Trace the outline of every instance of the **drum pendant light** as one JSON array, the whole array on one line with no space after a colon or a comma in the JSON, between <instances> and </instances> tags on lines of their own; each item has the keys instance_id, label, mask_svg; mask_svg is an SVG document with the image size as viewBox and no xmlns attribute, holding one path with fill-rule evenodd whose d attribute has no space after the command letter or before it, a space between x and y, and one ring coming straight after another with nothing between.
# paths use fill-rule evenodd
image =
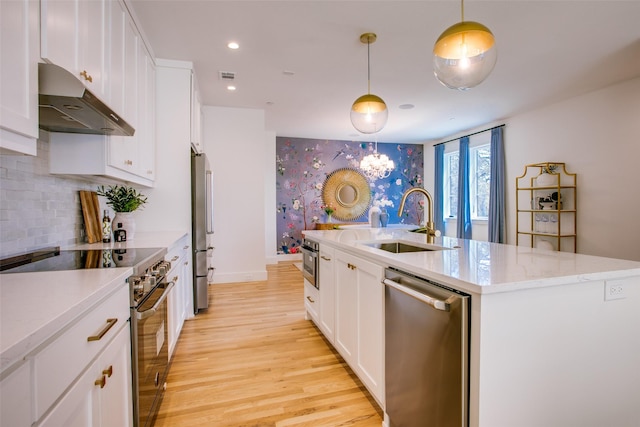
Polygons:
<instances>
[{"instance_id":1,"label":"drum pendant light","mask_svg":"<svg viewBox=\"0 0 640 427\"><path fill-rule=\"evenodd\" d=\"M367 134L376 133L383 129L386 124L388 117L388 110L384 101L379 97L370 93L370 44L375 42L377 38L376 34L372 33L365 33L360 36L360 41L367 44L368 93L356 99L352 106L350 116L352 124L359 132Z\"/></svg>"},{"instance_id":2,"label":"drum pendant light","mask_svg":"<svg viewBox=\"0 0 640 427\"><path fill-rule=\"evenodd\" d=\"M461 22L453 25L445 30L436 41L433 50L433 57L434 73L437 79L444 85L452 89L466 90L479 84L486 79L493 69L497 59L497 51L493 34L487 27L477 22L469 21L464 21L464 0L461 0Z\"/></svg>"}]
</instances>

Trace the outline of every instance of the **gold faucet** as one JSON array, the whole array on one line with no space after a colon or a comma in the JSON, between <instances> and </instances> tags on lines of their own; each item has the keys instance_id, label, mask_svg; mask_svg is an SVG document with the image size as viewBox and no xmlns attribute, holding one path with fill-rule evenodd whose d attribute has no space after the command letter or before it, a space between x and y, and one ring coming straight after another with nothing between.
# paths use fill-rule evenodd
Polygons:
<instances>
[{"instance_id":1,"label":"gold faucet","mask_svg":"<svg viewBox=\"0 0 640 427\"><path fill-rule=\"evenodd\" d=\"M427 243L434 243L434 238L440 235L440 231L436 230L433 221L433 201L432 197L428 191L423 188L419 187L414 187L409 189L403 194L398 212L398 216L401 217L402 215L407 197L412 193L417 192L421 193L427 198L428 208L428 219L425 227L427 238Z\"/></svg>"}]
</instances>

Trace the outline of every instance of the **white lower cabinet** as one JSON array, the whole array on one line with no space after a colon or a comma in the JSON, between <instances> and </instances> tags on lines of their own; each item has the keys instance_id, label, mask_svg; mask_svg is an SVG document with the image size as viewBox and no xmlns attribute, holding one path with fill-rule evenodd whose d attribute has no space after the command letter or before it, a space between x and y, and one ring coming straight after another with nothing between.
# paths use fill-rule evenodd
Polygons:
<instances>
[{"instance_id":1,"label":"white lower cabinet","mask_svg":"<svg viewBox=\"0 0 640 427\"><path fill-rule=\"evenodd\" d=\"M335 347L351 367L379 403L384 409L384 287L382 283L384 271L383 267L341 251L335 249Z\"/></svg>"},{"instance_id":2,"label":"white lower cabinet","mask_svg":"<svg viewBox=\"0 0 640 427\"><path fill-rule=\"evenodd\" d=\"M98 358L81 376L52 410L38 426L45 427L104 427L117 426L128 427L133 424L132 413L131 372L131 354L129 326L126 324Z\"/></svg>"},{"instance_id":3,"label":"white lower cabinet","mask_svg":"<svg viewBox=\"0 0 640 427\"><path fill-rule=\"evenodd\" d=\"M318 289L305 279L304 282L304 300L306 312L306 316L307 320L313 320L318 326L319 322L320 296Z\"/></svg>"},{"instance_id":4,"label":"white lower cabinet","mask_svg":"<svg viewBox=\"0 0 640 427\"><path fill-rule=\"evenodd\" d=\"M133 425L131 347L129 297L129 285L120 282L114 293L95 304L61 330L56 332L37 349L23 357L21 364L11 368L11 372L0 380L0 426L15 427L41 426L46 427L128 427Z\"/></svg>"},{"instance_id":5,"label":"white lower cabinet","mask_svg":"<svg viewBox=\"0 0 640 427\"><path fill-rule=\"evenodd\" d=\"M171 263L171 270L167 275L167 279L174 282L174 286L167 297L168 315L168 322L169 360L171 360L176 344L181 332L185 319L191 317L188 312L188 307L194 307L190 303L192 299L191 255L189 239L189 235L187 235L178 241L169 249L165 259Z\"/></svg>"},{"instance_id":6,"label":"white lower cabinet","mask_svg":"<svg viewBox=\"0 0 640 427\"><path fill-rule=\"evenodd\" d=\"M30 364L25 362L0 382L0 426L29 426L32 424L31 413L32 397L31 390L31 377Z\"/></svg>"},{"instance_id":7,"label":"white lower cabinet","mask_svg":"<svg viewBox=\"0 0 640 427\"><path fill-rule=\"evenodd\" d=\"M320 284L319 295L321 303L319 310L319 328L330 342L334 344L335 334L335 267L334 252L333 248L327 247L321 247L319 253L319 278Z\"/></svg>"}]
</instances>

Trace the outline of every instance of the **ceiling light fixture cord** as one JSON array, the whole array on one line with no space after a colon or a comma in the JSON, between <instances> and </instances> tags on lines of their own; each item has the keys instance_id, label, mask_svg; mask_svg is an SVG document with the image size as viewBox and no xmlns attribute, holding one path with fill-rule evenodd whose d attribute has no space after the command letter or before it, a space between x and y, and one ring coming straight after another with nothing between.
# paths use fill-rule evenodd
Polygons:
<instances>
[{"instance_id":1,"label":"ceiling light fixture cord","mask_svg":"<svg viewBox=\"0 0 640 427\"><path fill-rule=\"evenodd\" d=\"M464 22L464 0L461 0L461 22Z\"/></svg>"},{"instance_id":2,"label":"ceiling light fixture cord","mask_svg":"<svg viewBox=\"0 0 640 427\"><path fill-rule=\"evenodd\" d=\"M370 42L370 37L368 37L367 46L367 57L368 81L368 94L372 93L371 92L370 87Z\"/></svg>"}]
</instances>

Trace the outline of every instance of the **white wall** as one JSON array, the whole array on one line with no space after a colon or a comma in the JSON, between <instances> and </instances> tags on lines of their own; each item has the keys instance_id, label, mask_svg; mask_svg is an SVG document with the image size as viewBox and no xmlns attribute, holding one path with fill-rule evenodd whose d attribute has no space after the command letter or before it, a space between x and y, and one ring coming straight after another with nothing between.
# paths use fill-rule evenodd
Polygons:
<instances>
[{"instance_id":1,"label":"white wall","mask_svg":"<svg viewBox=\"0 0 640 427\"><path fill-rule=\"evenodd\" d=\"M577 173L577 210L577 245L579 253L640 261L640 222L637 217L640 209L638 162L640 156L640 77L610 87L519 115L500 122L487 124L484 129L500 123L506 123L504 131L507 183L507 243L515 245L515 178L523 173L525 164L549 161L565 162L569 172ZM425 171L433 171L433 148L425 146ZM433 190L433 173L425 172L426 188Z\"/></svg>"},{"instance_id":2,"label":"white wall","mask_svg":"<svg viewBox=\"0 0 640 427\"><path fill-rule=\"evenodd\" d=\"M266 280L265 229L265 164L268 153L266 141L269 137L265 131L264 110L205 106L203 111L205 151L209 159L214 175L214 204L215 232L212 243L215 248L212 263L214 268L213 283L221 283ZM275 138L272 134L273 144L275 151Z\"/></svg>"},{"instance_id":3,"label":"white wall","mask_svg":"<svg viewBox=\"0 0 640 427\"><path fill-rule=\"evenodd\" d=\"M265 189L265 207L264 211L265 227L265 249L266 259L268 264L274 264L278 262L278 258L276 240L277 242L276 211L276 189L275 185L276 179L276 137L275 132L266 132L265 135L265 175L264 185Z\"/></svg>"}]
</instances>

